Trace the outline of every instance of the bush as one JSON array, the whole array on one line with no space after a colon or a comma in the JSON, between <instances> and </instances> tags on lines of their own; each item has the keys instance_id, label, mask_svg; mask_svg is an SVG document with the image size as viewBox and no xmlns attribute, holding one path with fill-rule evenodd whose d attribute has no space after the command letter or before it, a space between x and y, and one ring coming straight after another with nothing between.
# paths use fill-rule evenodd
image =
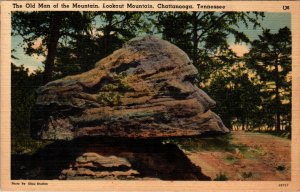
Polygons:
<instances>
[{"instance_id":1,"label":"bush","mask_svg":"<svg viewBox=\"0 0 300 192\"><path fill-rule=\"evenodd\" d=\"M242 175L242 177L246 179L247 178L253 177L252 176L252 172L243 172Z\"/></svg>"},{"instance_id":2,"label":"bush","mask_svg":"<svg viewBox=\"0 0 300 192\"><path fill-rule=\"evenodd\" d=\"M218 181L227 181L228 180L228 176L227 178L226 173L219 172L221 173L217 174L215 179L213 180Z\"/></svg>"}]
</instances>

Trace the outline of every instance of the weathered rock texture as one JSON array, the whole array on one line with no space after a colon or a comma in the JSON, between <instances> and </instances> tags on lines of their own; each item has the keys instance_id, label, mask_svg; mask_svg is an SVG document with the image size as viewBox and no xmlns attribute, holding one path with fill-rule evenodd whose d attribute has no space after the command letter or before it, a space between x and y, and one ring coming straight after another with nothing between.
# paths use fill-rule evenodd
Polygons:
<instances>
[{"instance_id":1,"label":"weathered rock texture","mask_svg":"<svg viewBox=\"0 0 300 192\"><path fill-rule=\"evenodd\" d=\"M102 136L136 138L169 137L176 136L196 136L204 133L217 132L223 133L228 131L219 117L210 110L216 104L211 98L194 84L197 71L186 54L176 46L152 36L132 39L122 48L97 63L94 69L78 75L66 77L49 83L37 90L38 97L32 117L32 132L34 137L42 139L67 140L83 136Z\"/></svg>"}]
</instances>

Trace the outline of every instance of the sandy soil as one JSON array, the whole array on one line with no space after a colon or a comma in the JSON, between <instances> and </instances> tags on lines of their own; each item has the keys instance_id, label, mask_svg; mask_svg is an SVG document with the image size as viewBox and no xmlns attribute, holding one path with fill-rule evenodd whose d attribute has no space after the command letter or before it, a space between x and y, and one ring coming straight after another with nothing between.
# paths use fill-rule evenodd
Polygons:
<instances>
[{"instance_id":1,"label":"sandy soil","mask_svg":"<svg viewBox=\"0 0 300 192\"><path fill-rule=\"evenodd\" d=\"M203 173L213 179L220 178L220 174L224 176L229 180L261 180L266 181L289 180L291 179L291 147L290 140L281 138L274 136L265 134L244 132L239 131L232 133L232 138L230 142L235 146L237 146L234 151L228 152L218 150L185 152L193 163L201 168Z\"/></svg>"}]
</instances>

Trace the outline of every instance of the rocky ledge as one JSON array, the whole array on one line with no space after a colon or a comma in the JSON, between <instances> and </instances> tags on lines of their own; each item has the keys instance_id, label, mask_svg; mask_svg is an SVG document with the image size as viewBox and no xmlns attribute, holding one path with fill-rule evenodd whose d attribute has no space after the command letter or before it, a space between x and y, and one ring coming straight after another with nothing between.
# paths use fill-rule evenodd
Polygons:
<instances>
[{"instance_id":1,"label":"rocky ledge","mask_svg":"<svg viewBox=\"0 0 300 192\"><path fill-rule=\"evenodd\" d=\"M78 75L70 76L48 83L37 90L37 100L33 109L31 129L33 137L41 139L58 140L69 140L84 136L95 136L137 138L173 137L182 136L197 136L207 133L225 133L229 131L223 124L221 119L210 110L216 104L207 94L195 85L197 71L186 54L176 46L168 42L152 36L145 37L132 39L120 49L96 63L95 68L87 72Z\"/></svg>"}]
</instances>

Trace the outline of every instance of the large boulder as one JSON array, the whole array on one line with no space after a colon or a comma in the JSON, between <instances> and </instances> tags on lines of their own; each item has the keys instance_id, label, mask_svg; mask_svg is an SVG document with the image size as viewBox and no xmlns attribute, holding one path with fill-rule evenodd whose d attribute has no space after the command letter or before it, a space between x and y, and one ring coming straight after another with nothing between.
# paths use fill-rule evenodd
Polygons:
<instances>
[{"instance_id":1,"label":"large boulder","mask_svg":"<svg viewBox=\"0 0 300 192\"><path fill-rule=\"evenodd\" d=\"M95 68L87 72L78 75L70 76L50 82L37 90L37 100L33 110L31 127L33 137L41 139L60 140L69 140L77 137L88 136L100 136L134 138L145 138L191 136L197 136L207 133L225 133L229 131L223 124L221 119L210 110L216 104L207 94L195 85L197 70L192 64L186 53L171 43L152 36L145 37L132 39L120 49L96 63Z\"/></svg>"}]
</instances>

